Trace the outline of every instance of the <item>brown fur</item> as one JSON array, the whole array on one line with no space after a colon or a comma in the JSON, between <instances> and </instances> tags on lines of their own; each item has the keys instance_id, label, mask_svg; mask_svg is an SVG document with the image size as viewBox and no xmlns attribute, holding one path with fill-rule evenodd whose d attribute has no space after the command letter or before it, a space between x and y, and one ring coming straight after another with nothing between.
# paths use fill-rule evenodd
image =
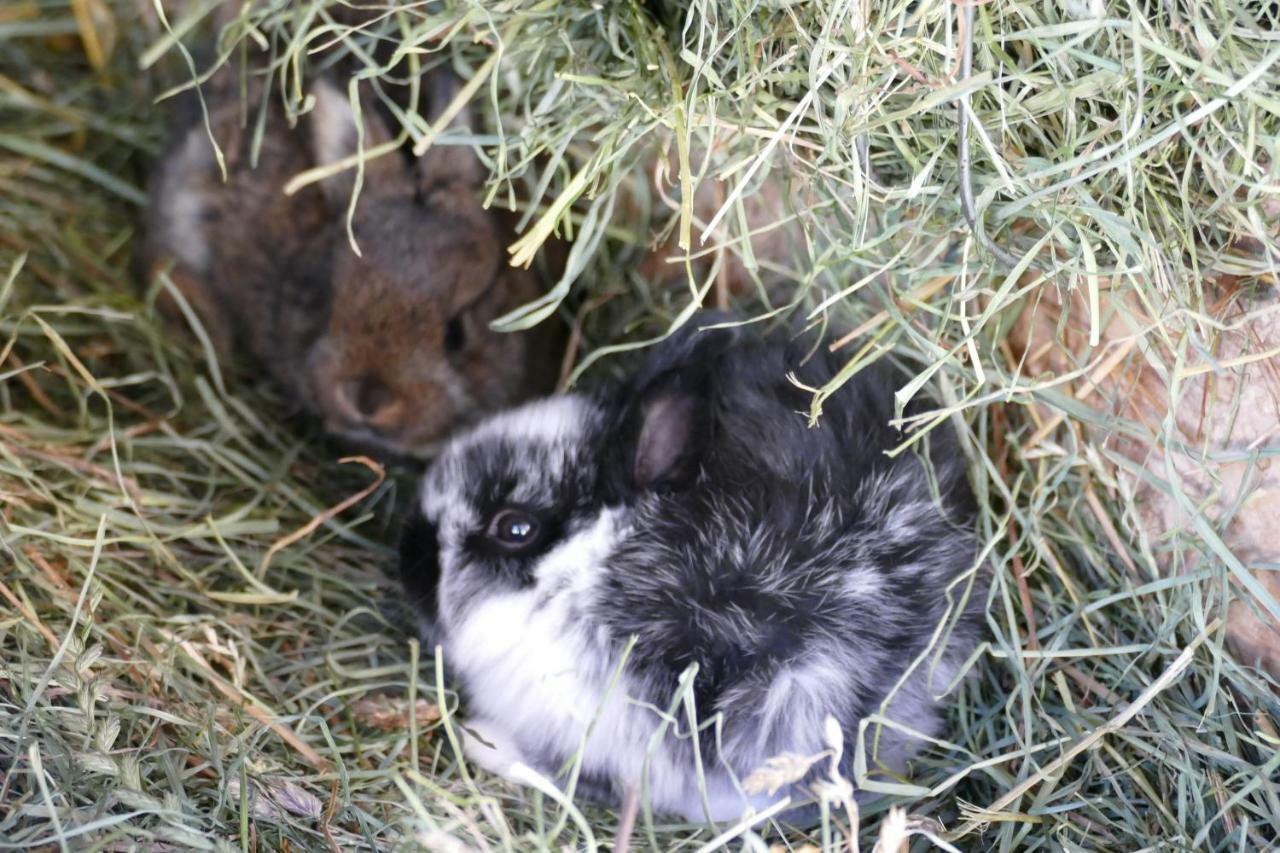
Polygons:
<instances>
[{"instance_id":1,"label":"brown fur","mask_svg":"<svg viewBox=\"0 0 1280 853\"><path fill-rule=\"evenodd\" d=\"M781 167L775 164L774 171L754 180L755 186L741 198L743 222L739 224L735 211L719 222L713 232L706 227L729 198L734 183L708 170L696 184L691 205L691 244L687 253L694 259L691 266L696 281L705 278L718 256L723 254L712 299L718 308L727 308L733 301L752 296L777 277L776 267L785 269L805 259L803 233L792 215L796 199ZM663 137L646 157L647 193L652 199L654 219L677 218L680 206L680 168L673 137ZM678 221L664 240L642 258L636 273L645 281L684 284L688 273L683 262L686 252L679 247ZM705 160L718 152L718 147L695 146L690 155L692 171L701 174ZM624 197L624 213L641 206L635 200ZM741 238L749 234L749 247Z\"/></svg>"},{"instance_id":2,"label":"brown fur","mask_svg":"<svg viewBox=\"0 0 1280 853\"><path fill-rule=\"evenodd\" d=\"M1011 329L1010 343L1032 376L1061 375L1081 364L1122 348L1130 355L1107 371L1093 372L1074 386L1080 401L1104 413L1130 422L1130 432L1091 430L1087 434L1110 461L1125 459L1148 473L1156 483L1174 477L1194 508L1220 532L1226 545L1271 597L1280 602L1280 575L1264 566L1280 564L1280 468L1267 458L1251 459L1248 452L1275 447L1280 437L1280 358L1272 354L1280 348L1280 302L1274 292L1251 299L1208 281L1203 288L1218 327L1196 326L1179 314L1165 314L1139 302L1131 291L1109 291L1106 280L1100 300L1100 348L1089 347L1089 305L1077 288L1064 303L1050 285ZM1190 530L1192 519L1179 502L1124 466L1112 464L1113 476L1136 497L1136 511L1125 534L1147 540L1161 572L1195 569L1202 555L1191 549L1176 554L1162 544L1171 530ZM1280 622L1236 580L1226 618L1226 635L1239 660L1280 677ZM1179 381L1180 394L1173 400L1158 365L1191 368L1196 371ZM1172 409L1174 436L1186 449L1177 453L1159 433ZM1183 340L1194 336L1210 348L1204 355ZM1152 331L1161 318L1164 332ZM1182 362L1176 353L1186 348Z\"/></svg>"},{"instance_id":3,"label":"brown fur","mask_svg":"<svg viewBox=\"0 0 1280 853\"><path fill-rule=\"evenodd\" d=\"M242 125L239 93L231 82L217 79L205 92L213 134L227 153L228 179L223 183L199 112L180 128L153 175L142 266L151 276L166 268L221 350L247 353L304 408L320 416L332 434L395 453L422 455L457 426L552 387L557 353L554 319L527 333L501 334L489 330L490 321L539 295L541 287L534 273L506 265L505 248L513 237L508 216L483 209L476 193L482 180L478 161L465 148L438 146L412 164L397 152L366 162L353 228L360 254L354 253L346 234L346 214L356 173L352 169L286 196L283 188L294 175L318 164L335 161L357 151L357 128L346 96L324 80L313 81L316 107L291 129L272 91L257 164L251 163L252 132ZM371 102L362 104L365 151L391 138ZM252 90L248 113L252 117L265 93ZM433 107L452 95L435 84Z\"/></svg>"}]
</instances>

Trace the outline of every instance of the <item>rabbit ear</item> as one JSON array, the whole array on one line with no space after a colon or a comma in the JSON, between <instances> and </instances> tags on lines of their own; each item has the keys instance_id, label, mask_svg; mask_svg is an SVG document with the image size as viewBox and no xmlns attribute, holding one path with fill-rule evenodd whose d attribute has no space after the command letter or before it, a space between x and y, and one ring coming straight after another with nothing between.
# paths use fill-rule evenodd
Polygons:
<instances>
[{"instance_id":1,"label":"rabbit ear","mask_svg":"<svg viewBox=\"0 0 1280 853\"><path fill-rule=\"evenodd\" d=\"M679 489L691 485L713 437L722 402L717 393L719 371L726 369L721 356L730 348L751 336L739 327L713 327L730 319L729 315L706 311L697 314L663 341L655 345L623 394L627 405L621 426L622 446L633 447L629 476L632 489Z\"/></svg>"},{"instance_id":2,"label":"rabbit ear","mask_svg":"<svg viewBox=\"0 0 1280 853\"><path fill-rule=\"evenodd\" d=\"M469 146L457 144L434 144L418 161L417 167L420 185L426 192L452 185L461 185L471 188L480 186L485 176L481 162ZM450 69L440 68L430 73L427 78L427 93L430 124L434 124L452 103L461 89L461 81ZM473 118L470 105L466 103L442 131L442 135L454 136L471 132L473 128Z\"/></svg>"},{"instance_id":3,"label":"rabbit ear","mask_svg":"<svg viewBox=\"0 0 1280 853\"><path fill-rule=\"evenodd\" d=\"M633 487L638 490L681 488L691 483L696 475L703 426L697 397L679 386L678 381L672 381L649 395L640 405L640 425L637 433L631 473Z\"/></svg>"},{"instance_id":4,"label":"rabbit ear","mask_svg":"<svg viewBox=\"0 0 1280 853\"><path fill-rule=\"evenodd\" d=\"M608 433L611 443L623 451L619 454L608 454L604 463L607 472L605 481L611 498L623 499L638 491L684 489L692 484L714 437L723 401L719 398L717 376L725 367L721 355L744 336L737 328L699 329L700 324L721 321L724 316L705 311L653 348L630 381L617 391L611 408L614 414Z\"/></svg>"},{"instance_id":5,"label":"rabbit ear","mask_svg":"<svg viewBox=\"0 0 1280 853\"><path fill-rule=\"evenodd\" d=\"M316 80L314 88L315 105L310 116L310 138L313 156L317 165L335 163L362 150L367 151L392 139L391 135L372 104L362 103L361 117L363 140L357 130L356 116L348 96L329 81L323 78ZM403 163L395 151L367 160L364 164L364 184L367 188L403 178ZM322 190L331 203L345 206L353 188L356 170L353 166L321 181Z\"/></svg>"}]
</instances>

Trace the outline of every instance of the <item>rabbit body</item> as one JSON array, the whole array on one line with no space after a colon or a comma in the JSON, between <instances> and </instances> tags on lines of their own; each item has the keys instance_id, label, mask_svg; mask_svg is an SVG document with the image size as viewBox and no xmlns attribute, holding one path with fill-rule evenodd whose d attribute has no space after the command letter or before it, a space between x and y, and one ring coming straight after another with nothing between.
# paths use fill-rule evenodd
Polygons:
<instances>
[{"instance_id":1,"label":"rabbit body","mask_svg":"<svg viewBox=\"0 0 1280 853\"><path fill-rule=\"evenodd\" d=\"M645 790L655 811L724 821L789 793L797 803L827 762L772 797L742 791L742 779L784 752L814 757L828 747L823 721L835 717L847 743L842 768L850 779L859 721L875 712L926 736L940 727L939 700L974 647L981 623L982 577L975 569L974 506L955 436L941 428L929 437L936 497L921 459L908 452L888 458L903 437L892 427L894 375L874 369L863 372L826 401L820 425L811 429L802 415L811 395L786 379L789 370L810 387L825 383L837 367L823 349L803 364L800 344L733 330L680 334L658 346L627 386L602 395L561 395L495 416L451 442L423 480L420 517L410 524L402 546L402 576L428 639L441 645L446 672L457 682L471 717L470 757L500 774L521 762L550 777L580 754L579 789L602 801L617 803L628 790ZM868 763L901 771L919 741L886 726ZM690 694L699 719L721 718L692 736L685 706L671 706L682 678L695 665Z\"/></svg>"},{"instance_id":2,"label":"rabbit body","mask_svg":"<svg viewBox=\"0 0 1280 853\"><path fill-rule=\"evenodd\" d=\"M292 129L274 95L251 86L244 105L232 74L223 71L204 89L210 128L189 101L170 146L153 171L141 258L145 276L167 271L222 353L244 351L286 390L297 407L319 415L332 434L396 453L427 454L454 426L552 387L556 369L555 334L548 324L531 332L501 335L487 328L491 320L539 295L539 285L532 271L510 268L504 256L512 231L502 212L486 211L475 194L483 176L471 151L440 145L415 162L396 152L366 160L352 225L359 255L347 237L347 214L356 175L352 168L286 196L284 186L297 174L391 140L374 102L363 104L359 123L347 95L323 77L313 81L314 107ZM265 123L255 152L252 124L265 97ZM224 182L210 139L210 130L225 151L227 175ZM433 86L435 100L450 99L448 82Z\"/></svg>"}]
</instances>

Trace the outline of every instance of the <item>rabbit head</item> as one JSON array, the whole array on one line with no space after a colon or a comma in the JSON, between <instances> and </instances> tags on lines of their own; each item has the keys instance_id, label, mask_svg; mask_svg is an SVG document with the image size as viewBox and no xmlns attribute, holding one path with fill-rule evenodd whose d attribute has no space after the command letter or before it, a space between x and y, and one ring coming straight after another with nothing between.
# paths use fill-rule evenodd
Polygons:
<instances>
[{"instance_id":1,"label":"rabbit head","mask_svg":"<svg viewBox=\"0 0 1280 853\"><path fill-rule=\"evenodd\" d=\"M405 545L404 562L417 567L403 573L429 633L438 615L443 630L466 623L472 603L545 585L569 596L574 579L601 575L612 551L631 538L630 522L637 507L693 486L708 450L712 405L706 400L711 361L737 338L725 329L686 347L666 346L665 357L651 358L626 384L591 394L577 393L552 396L492 416L449 442L423 478L420 512ZM424 562L423 553L439 554L438 561ZM675 359L705 364L671 366Z\"/></svg>"},{"instance_id":2,"label":"rabbit head","mask_svg":"<svg viewBox=\"0 0 1280 853\"><path fill-rule=\"evenodd\" d=\"M454 627L463 623L472 604L507 591L527 590L553 550L571 553L580 561L595 528L602 526L596 446L600 443L605 414L590 397L575 394L547 398L492 417L470 432L452 441L433 465L423 484L421 511L402 544L404 555L420 562L402 573L428 636L433 635L437 617Z\"/></svg>"},{"instance_id":3,"label":"rabbit head","mask_svg":"<svg viewBox=\"0 0 1280 853\"><path fill-rule=\"evenodd\" d=\"M531 374L538 332L503 334L489 329L490 321L538 295L534 273L507 265L504 251L510 238L499 213L484 209L476 194L483 180L479 161L462 147L440 145L414 161L398 151L366 161L351 224L358 252L347 238L344 225L357 174L352 169L322 181L322 191L333 216L332 299L328 323L307 356L307 385L328 430L347 439L414 456L426 453L451 429L540 389ZM330 163L392 140L372 104L362 109L362 134L348 98L327 82L319 82L311 127L316 162Z\"/></svg>"}]
</instances>

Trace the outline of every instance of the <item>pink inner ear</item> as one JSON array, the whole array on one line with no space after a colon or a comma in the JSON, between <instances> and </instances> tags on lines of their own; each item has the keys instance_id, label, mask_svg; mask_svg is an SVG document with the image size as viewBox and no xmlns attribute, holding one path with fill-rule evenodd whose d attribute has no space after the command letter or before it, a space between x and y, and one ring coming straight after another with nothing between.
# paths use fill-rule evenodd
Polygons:
<instances>
[{"instance_id":1,"label":"pink inner ear","mask_svg":"<svg viewBox=\"0 0 1280 853\"><path fill-rule=\"evenodd\" d=\"M689 445L691 438L694 402L689 396L668 394L658 397L645 407L643 424L638 440L634 468L634 484L640 488L650 487L670 475L677 466Z\"/></svg>"}]
</instances>

